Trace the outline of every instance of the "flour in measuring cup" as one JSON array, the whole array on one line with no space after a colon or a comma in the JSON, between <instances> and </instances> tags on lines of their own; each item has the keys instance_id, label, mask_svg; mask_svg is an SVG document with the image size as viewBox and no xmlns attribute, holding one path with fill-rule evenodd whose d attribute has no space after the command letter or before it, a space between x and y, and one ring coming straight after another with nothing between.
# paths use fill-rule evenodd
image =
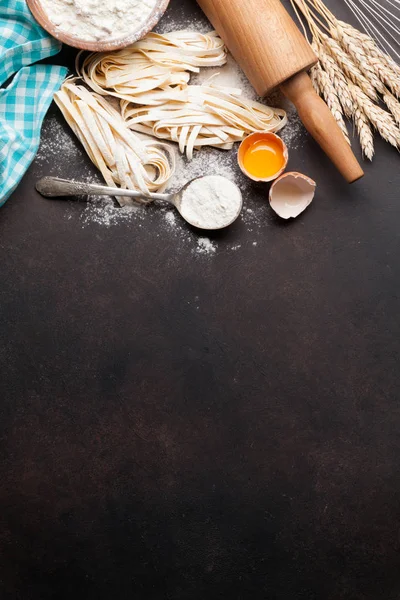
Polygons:
<instances>
[{"instance_id":1,"label":"flour in measuring cup","mask_svg":"<svg viewBox=\"0 0 400 600\"><path fill-rule=\"evenodd\" d=\"M41 4L50 21L55 25L58 31L88 42L109 41L126 38L133 34L143 26L161 0L41 0Z\"/></svg>"}]
</instances>

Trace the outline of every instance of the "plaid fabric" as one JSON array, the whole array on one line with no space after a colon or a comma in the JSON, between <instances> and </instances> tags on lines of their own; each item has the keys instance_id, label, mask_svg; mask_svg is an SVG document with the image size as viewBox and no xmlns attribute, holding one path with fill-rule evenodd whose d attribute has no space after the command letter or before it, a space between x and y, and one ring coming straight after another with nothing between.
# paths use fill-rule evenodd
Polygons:
<instances>
[{"instance_id":1,"label":"plaid fabric","mask_svg":"<svg viewBox=\"0 0 400 600\"><path fill-rule=\"evenodd\" d=\"M43 120L56 92L67 75L67 68L46 65L38 65L20 70L7 89L0 90L0 206L4 203L17 186L36 155L40 141L40 132Z\"/></svg>"},{"instance_id":2,"label":"plaid fabric","mask_svg":"<svg viewBox=\"0 0 400 600\"><path fill-rule=\"evenodd\" d=\"M45 58L55 55L61 50L61 44L45 32L34 19L27 6L25 0L0 0L0 85L2 85L23 66L31 65Z\"/></svg>"},{"instance_id":3,"label":"plaid fabric","mask_svg":"<svg viewBox=\"0 0 400 600\"><path fill-rule=\"evenodd\" d=\"M37 23L32 16L24 0L0 0L0 87L13 75L17 74L7 88L0 89L0 206L4 203L19 183L34 158L39 146L42 122L55 93L68 73L66 68L47 65L38 65L26 67L40 60L52 56L61 50L61 44L49 36Z\"/></svg>"}]
</instances>

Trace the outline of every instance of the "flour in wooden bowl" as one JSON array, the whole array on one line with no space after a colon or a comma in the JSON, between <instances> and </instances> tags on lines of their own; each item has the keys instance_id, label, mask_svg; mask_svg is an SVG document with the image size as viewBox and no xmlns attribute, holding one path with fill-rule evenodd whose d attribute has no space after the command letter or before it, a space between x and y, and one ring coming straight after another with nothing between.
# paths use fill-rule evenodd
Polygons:
<instances>
[{"instance_id":1,"label":"flour in wooden bowl","mask_svg":"<svg viewBox=\"0 0 400 600\"><path fill-rule=\"evenodd\" d=\"M127 38L142 27L149 18L159 3L159 0L41 0L41 5L49 19L60 33L67 34L82 41L95 42Z\"/></svg>"}]
</instances>

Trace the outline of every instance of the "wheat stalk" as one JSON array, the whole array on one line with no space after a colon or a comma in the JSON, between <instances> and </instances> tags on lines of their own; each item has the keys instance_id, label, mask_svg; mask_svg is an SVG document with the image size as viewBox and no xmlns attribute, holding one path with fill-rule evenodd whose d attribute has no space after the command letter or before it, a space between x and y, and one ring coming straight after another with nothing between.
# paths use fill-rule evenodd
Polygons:
<instances>
[{"instance_id":1,"label":"wheat stalk","mask_svg":"<svg viewBox=\"0 0 400 600\"><path fill-rule=\"evenodd\" d=\"M313 48L329 78L332 82L335 88L338 97L342 106L345 115L349 118L352 116L354 109L353 103L344 73L331 55L327 53L322 45L313 43Z\"/></svg>"},{"instance_id":2,"label":"wheat stalk","mask_svg":"<svg viewBox=\"0 0 400 600\"><path fill-rule=\"evenodd\" d=\"M378 59L383 67L387 68L395 78L400 79L400 66L387 54L379 47L373 38L366 34L364 34L353 28L350 28L354 31L353 35L354 39L358 39L359 43L363 45L368 54L370 58Z\"/></svg>"},{"instance_id":3,"label":"wheat stalk","mask_svg":"<svg viewBox=\"0 0 400 600\"><path fill-rule=\"evenodd\" d=\"M385 111L372 102L364 92L357 86L349 82L349 88L354 102L363 112L370 122L378 131L385 140L397 148L400 146L400 131L397 127L395 122L391 114Z\"/></svg>"},{"instance_id":4,"label":"wheat stalk","mask_svg":"<svg viewBox=\"0 0 400 600\"><path fill-rule=\"evenodd\" d=\"M390 56L383 53L384 58L389 69L391 69L397 78L400 79L400 67Z\"/></svg>"},{"instance_id":5,"label":"wheat stalk","mask_svg":"<svg viewBox=\"0 0 400 600\"><path fill-rule=\"evenodd\" d=\"M400 124L400 104L398 100L388 91L387 91L383 94L383 98L385 103L389 109L395 121L399 126Z\"/></svg>"},{"instance_id":6,"label":"wheat stalk","mask_svg":"<svg viewBox=\"0 0 400 600\"><path fill-rule=\"evenodd\" d=\"M400 97L400 67L386 54L381 50L373 39L368 35L364 34L350 25L342 21L337 21L339 32L342 30L347 38L349 43L353 46L357 46L363 54L365 58L380 80L389 87L396 96ZM383 90L375 86L382 94Z\"/></svg>"},{"instance_id":7,"label":"wheat stalk","mask_svg":"<svg viewBox=\"0 0 400 600\"><path fill-rule=\"evenodd\" d=\"M336 24L340 27L346 32L348 36L357 41L361 44L363 44L370 54L377 56L384 53L375 42L372 37L362 32L348 23L337 19Z\"/></svg>"},{"instance_id":8,"label":"wheat stalk","mask_svg":"<svg viewBox=\"0 0 400 600\"><path fill-rule=\"evenodd\" d=\"M400 44L400 28L398 24L400 20L399 16L400 12L400 4L399 0L343 0L361 25L363 29L371 35L383 49L390 49L399 59L398 47ZM309 0L313 5L322 4L322 0Z\"/></svg>"},{"instance_id":9,"label":"wheat stalk","mask_svg":"<svg viewBox=\"0 0 400 600\"><path fill-rule=\"evenodd\" d=\"M371 56L377 58L386 59L387 55L381 50L372 37L360 31L354 27L347 23L338 20L337 22L339 25L347 34L350 37L356 42L363 46L364 50Z\"/></svg>"},{"instance_id":10,"label":"wheat stalk","mask_svg":"<svg viewBox=\"0 0 400 600\"><path fill-rule=\"evenodd\" d=\"M367 118L362 110L357 106L354 110L353 118L357 129L360 141L361 148L364 156L372 162L375 152L374 147L374 143L373 134Z\"/></svg>"},{"instance_id":11,"label":"wheat stalk","mask_svg":"<svg viewBox=\"0 0 400 600\"><path fill-rule=\"evenodd\" d=\"M381 58L374 57L370 56L368 59L371 66L373 68L380 79L397 97L400 97L400 80L392 70L385 64Z\"/></svg>"},{"instance_id":12,"label":"wheat stalk","mask_svg":"<svg viewBox=\"0 0 400 600\"><path fill-rule=\"evenodd\" d=\"M347 142L351 145L346 126L344 121L342 108L335 89L327 73L322 68L320 64L317 64L313 70L313 75L318 89L325 100L337 123L344 135Z\"/></svg>"},{"instance_id":13,"label":"wheat stalk","mask_svg":"<svg viewBox=\"0 0 400 600\"><path fill-rule=\"evenodd\" d=\"M318 95L322 95L322 91L319 85L319 83L317 75L317 65L311 69L310 74L311 81L314 88L314 89Z\"/></svg>"},{"instance_id":14,"label":"wheat stalk","mask_svg":"<svg viewBox=\"0 0 400 600\"><path fill-rule=\"evenodd\" d=\"M354 38L350 37L343 28L339 24L336 28L332 28L331 31L332 37L338 41L342 47L349 55L365 77L378 92L382 94L384 93L384 85L369 62L367 53L365 51L363 46L356 42Z\"/></svg>"},{"instance_id":15,"label":"wheat stalk","mask_svg":"<svg viewBox=\"0 0 400 600\"><path fill-rule=\"evenodd\" d=\"M312 75L314 86L325 99L342 129L345 127L343 113L348 117L352 116L360 138L361 147L365 157L372 161L374 150L373 127L377 130L383 138L394 146L400 148L400 107L400 67L378 44L371 36L340 20L328 9L322 0L290 0L300 20L299 9L307 22L313 38L313 47L320 61L320 65L314 68ZM390 112L384 110L377 105L382 97ZM378 5L379 0L366 0ZM400 0L390 0L399 4ZM303 23L304 34L307 34Z\"/></svg>"},{"instance_id":16,"label":"wheat stalk","mask_svg":"<svg viewBox=\"0 0 400 600\"><path fill-rule=\"evenodd\" d=\"M338 42L324 34L322 34L326 49L333 57L350 80L352 82L361 88L364 93L370 98L375 101L377 100L377 95L375 89L365 77L357 66L347 54L342 49Z\"/></svg>"}]
</instances>

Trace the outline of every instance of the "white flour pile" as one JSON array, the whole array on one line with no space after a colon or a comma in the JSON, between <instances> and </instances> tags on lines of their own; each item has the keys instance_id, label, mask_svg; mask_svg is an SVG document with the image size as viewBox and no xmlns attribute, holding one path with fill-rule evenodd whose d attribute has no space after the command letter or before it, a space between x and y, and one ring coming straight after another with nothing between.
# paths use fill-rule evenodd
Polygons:
<instances>
[{"instance_id":1,"label":"white flour pile","mask_svg":"<svg viewBox=\"0 0 400 600\"><path fill-rule=\"evenodd\" d=\"M239 189L233 182L221 176L218 175L214 176L207 176L193 181L183 192L181 202L180 211L183 217L191 224L201 228L210 230L221 229L234 221L240 211L242 204L242 197Z\"/></svg>"},{"instance_id":2,"label":"white flour pile","mask_svg":"<svg viewBox=\"0 0 400 600\"><path fill-rule=\"evenodd\" d=\"M206 238L202 237L198 239L197 244L197 252L200 254L206 255L210 255L215 253L217 249L217 244L213 242L208 238Z\"/></svg>"},{"instance_id":3,"label":"white flour pile","mask_svg":"<svg viewBox=\"0 0 400 600\"><path fill-rule=\"evenodd\" d=\"M125 38L133 34L141 28L159 3L159 0L41 0L41 4L49 19L56 27L58 31L88 42L119 39Z\"/></svg>"}]
</instances>

